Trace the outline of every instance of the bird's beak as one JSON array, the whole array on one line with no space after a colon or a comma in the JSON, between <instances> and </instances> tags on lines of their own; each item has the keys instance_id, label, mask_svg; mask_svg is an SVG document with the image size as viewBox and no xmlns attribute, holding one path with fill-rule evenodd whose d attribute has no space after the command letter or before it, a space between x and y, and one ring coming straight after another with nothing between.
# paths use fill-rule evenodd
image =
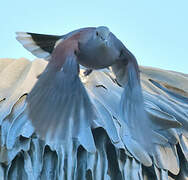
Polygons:
<instances>
[{"instance_id":1,"label":"bird's beak","mask_svg":"<svg viewBox=\"0 0 188 180\"><path fill-rule=\"evenodd\" d=\"M103 45L108 46L109 46L109 36L105 38L102 38L101 36L102 43Z\"/></svg>"},{"instance_id":2,"label":"bird's beak","mask_svg":"<svg viewBox=\"0 0 188 180\"><path fill-rule=\"evenodd\" d=\"M108 46L109 44L109 42L106 38L104 41L105 46Z\"/></svg>"}]
</instances>

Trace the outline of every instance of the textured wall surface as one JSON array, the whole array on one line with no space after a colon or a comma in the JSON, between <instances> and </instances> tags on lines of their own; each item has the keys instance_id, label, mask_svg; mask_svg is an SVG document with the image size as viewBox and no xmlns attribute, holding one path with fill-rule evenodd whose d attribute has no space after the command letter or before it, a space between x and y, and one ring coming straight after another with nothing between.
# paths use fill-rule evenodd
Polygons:
<instances>
[{"instance_id":1,"label":"textured wall surface","mask_svg":"<svg viewBox=\"0 0 188 180\"><path fill-rule=\"evenodd\" d=\"M25 98L37 80L37 76L43 71L47 63L43 60L38 59L32 62L26 59L0 59L0 160L0 179L21 180L53 179L104 180L114 179L119 180L123 179L128 180L188 180L188 75L180 73L158 69L145 67L140 67L142 84L145 103L145 108L151 120L151 129L159 134L156 138L160 138L164 140L164 145L154 144L156 150L148 156L143 151L138 144L142 142L129 143L129 139L121 139L121 122L119 119L119 112L118 105L123 89L116 82L112 73L107 70L103 71L94 71L87 77L81 77L90 97L98 112L100 118L93 122L92 127L87 127L88 131L80 133L78 140L73 139L69 140L63 144L59 144L52 142L46 142L38 138L32 125L27 116L27 106L25 102ZM139 128L139 123L135 123L133 128L136 132ZM71 128L63 130L72 133ZM151 159L151 164L143 157ZM80 121L80 126L84 126L84 122ZM143 159L137 158L138 153ZM135 151L129 152L129 147ZM68 127L75 126L70 123ZM144 133L144 129L140 132Z\"/></svg>"}]
</instances>

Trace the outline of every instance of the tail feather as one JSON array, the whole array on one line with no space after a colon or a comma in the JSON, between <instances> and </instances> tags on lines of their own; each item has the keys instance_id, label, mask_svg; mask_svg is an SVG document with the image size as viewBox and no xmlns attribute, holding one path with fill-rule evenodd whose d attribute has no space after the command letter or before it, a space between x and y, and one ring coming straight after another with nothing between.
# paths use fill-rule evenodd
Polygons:
<instances>
[{"instance_id":1,"label":"tail feather","mask_svg":"<svg viewBox=\"0 0 188 180\"><path fill-rule=\"evenodd\" d=\"M49 60L49 59L58 40L59 40L63 37L62 36L50 35L39 34L26 32L16 32L17 36L16 39L29 51L34 55L40 58L45 58L43 59Z\"/></svg>"}]
</instances>

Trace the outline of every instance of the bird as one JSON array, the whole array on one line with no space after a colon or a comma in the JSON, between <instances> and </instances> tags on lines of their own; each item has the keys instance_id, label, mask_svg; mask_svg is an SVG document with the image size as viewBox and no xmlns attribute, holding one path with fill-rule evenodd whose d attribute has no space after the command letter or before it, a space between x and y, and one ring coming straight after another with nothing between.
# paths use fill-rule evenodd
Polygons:
<instances>
[{"instance_id":1,"label":"bird","mask_svg":"<svg viewBox=\"0 0 188 180\"><path fill-rule=\"evenodd\" d=\"M86 90L79 77L80 70L79 65L85 66L88 70L86 76L93 70L106 68L110 67L114 73L119 86L124 87L120 102L120 112L122 119L122 126L123 132L121 136L128 150L140 161L149 166L153 163L147 152L151 152L152 143L163 143L164 139L155 132L150 130L150 123L144 108L144 100L141 87L139 67L136 58L116 36L105 26L98 27L90 27L82 28L61 36L39 34L27 32L18 32L16 38L24 47L37 57L46 59L49 63L43 72L27 97L26 101L28 106L28 115L40 136L45 139L47 136L51 139L67 139L64 137L69 137L74 138L78 137L79 132L85 130L92 125L93 121L97 118L97 112L88 95ZM67 135L66 131L71 128L72 133ZM84 118L84 125L79 124ZM135 146L139 147L142 151L138 151ZM69 123L72 122L72 127Z\"/></svg>"}]
</instances>

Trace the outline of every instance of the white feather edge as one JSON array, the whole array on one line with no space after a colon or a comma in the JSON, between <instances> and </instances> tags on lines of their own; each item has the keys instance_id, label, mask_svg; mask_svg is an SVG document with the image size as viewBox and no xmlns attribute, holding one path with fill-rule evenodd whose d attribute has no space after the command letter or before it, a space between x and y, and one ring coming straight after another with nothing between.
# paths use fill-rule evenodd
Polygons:
<instances>
[{"instance_id":1,"label":"white feather edge","mask_svg":"<svg viewBox=\"0 0 188 180\"><path fill-rule=\"evenodd\" d=\"M23 46L23 47L29 51L34 55L39 58L44 58L45 60L49 60L51 55L49 55L51 54L41 49L33 40L31 36L32 35L30 35L25 32L16 32L17 37L16 38Z\"/></svg>"}]
</instances>

